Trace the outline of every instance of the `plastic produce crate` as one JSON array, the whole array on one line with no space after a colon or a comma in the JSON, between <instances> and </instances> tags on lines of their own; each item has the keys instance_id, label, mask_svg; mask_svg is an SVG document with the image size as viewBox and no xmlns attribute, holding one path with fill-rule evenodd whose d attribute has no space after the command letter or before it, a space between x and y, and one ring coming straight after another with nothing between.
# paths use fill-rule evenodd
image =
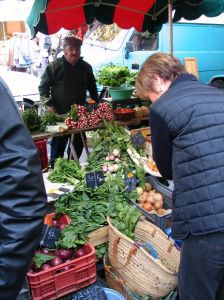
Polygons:
<instances>
[{"instance_id":1,"label":"plastic produce crate","mask_svg":"<svg viewBox=\"0 0 224 300\"><path fill-rule=\"evenodd\" d=\"M42 169L47 169L48 167L48 163L47 146L47 140L45 139L41 140L34 141L34 142L37 148L39 155L41 161Z\"/></svg>"},{"instance_id":2,"label":"plastic produce crate","mask_svg":"<svg viewBox=\"0 0 224 300\"><path fill-rule=\"evenodd\" d=\"M171 213L165 214L164 216L160 216L154 213L150 213L142 208L136 203L132 201L133 205L134 203L138 209L142 212L146 219L147 220L151 222L162 230L165 231L167 227L171 227L172 221ZM159 182L155 177L151 176L150 176L146 178L147 182L151 183L153 188L158 192L159 192L163 195L164 199L164 208L167 209L172 209L172 190L165 186L160 183Z\"/></svg>"},{"instance_id":3,"label":"plastic produce crate","mask_svg":"<svg viewBox=\"0 0 224 300\"><path fill-rule=\"evenodd\" d=\"M55 213L49 213L51 214L46 214L44 220L44 224L49 225L47 226L52 226L52 222L55 215ZM63 214L57 219L59 223L63 223L68 225L71 222L69 217L67 215Z\"/></svg>"},{"instance_id":4,"label":"plastic produce crate","mask_svg":"<svg viewBox=\"0 0 224 300\"><path fill-rule=\"evenodd\" d=\"M34 273L28 273L27 276L30 290L33 300L51 300L56 299L72 292L76 291L93 283L96 281L96 265L95 248L91 244L87 244L83 247L87 254L79 258L77 258L42 272Z\"/></svg>"}]
</instances>

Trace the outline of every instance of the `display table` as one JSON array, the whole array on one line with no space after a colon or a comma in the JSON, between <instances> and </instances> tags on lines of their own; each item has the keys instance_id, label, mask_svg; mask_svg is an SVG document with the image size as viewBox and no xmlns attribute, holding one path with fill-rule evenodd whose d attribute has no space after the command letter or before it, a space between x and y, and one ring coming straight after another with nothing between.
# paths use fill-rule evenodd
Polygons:
<instances>
[{"instance_id":1,"label":"display table","mask_svg":"<svg viewBox=\"0 0 224 300\"><path fill-rule=\"evenodd\" d=\"M71 137L71 144L70 142L71 153L74 159L78 160L78 158L74 147L72 142L74 137L74 134L80 133L87 156L88 158L89 154L89 151L87 143L85 136L85 132L91 131L95 131L99 129L104 129L106 125L102 124L97 126L79 129L70 129L64 132L56 133L38 133L32 134L32 139L35 141L39 140L46 139L58 136L70 135ZM147 121L149 117L145 117L143 118L133 118L132 120L126 121L116 121L122 126L127 126L136 125L134 126L140 125L142 121Z\"/></svg>"}]
</instances>

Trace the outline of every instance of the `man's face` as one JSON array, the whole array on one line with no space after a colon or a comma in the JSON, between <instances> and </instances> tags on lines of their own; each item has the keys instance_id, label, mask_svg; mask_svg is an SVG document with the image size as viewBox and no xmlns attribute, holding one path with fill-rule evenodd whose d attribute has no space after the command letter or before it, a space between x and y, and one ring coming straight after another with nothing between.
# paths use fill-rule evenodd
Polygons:
<instances>
[{"instance_id":1,"label":"man's face","mask_svg":"<svg viewBox=\"0 0 224 300\"><path fill-rule=\"evenodd\" d=\"M81 51L80 47L75 47L67 46L66 48L65 46L64 52L64 56L67 62L68 61L71 65L75 65L77 62L79 60Z\"/></svg>"}]
</instances>

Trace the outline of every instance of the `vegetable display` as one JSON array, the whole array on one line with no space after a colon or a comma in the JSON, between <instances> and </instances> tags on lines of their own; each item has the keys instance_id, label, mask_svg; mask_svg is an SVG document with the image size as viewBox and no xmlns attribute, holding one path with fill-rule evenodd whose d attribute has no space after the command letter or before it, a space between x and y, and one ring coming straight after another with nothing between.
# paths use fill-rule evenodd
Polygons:
<instances>
[{"instance_id":1,"label":"vegetable display","mask_svg":"<svg viewBox=\"0 0 224 300\"><path fill-rule=\"evenodd\" d=\"M97 79L98 83L104 86L113 87L119 87L125 84L128 84L133 83L133 79L135 75L134 74L136 73L130 71L128 67L124 66L119 66L111 64L102 67L100 71L99 71L97 75Z\"/></svg>"},{"instance_id":2,"label":"vegetable display","mask_svg":"<svg viewBox=\"0 0 224 300\"><path fill-rule=\"evenodd\" d=\"M103 122L103 120L109 121L113 119L113 113L108 103L100 103L97 108L89 112L87 110L85 106L75 104L71 106L71 109L69 113L68 112L68 117L66 118L65 123L69 128L87 128L93 126L97 126L98 124Z\"/></svg>"},{"instance_id":3,"label":"vegetable display","mask_svg":"<svg viewBox=\"0 0 224 300\"><path fill-rule=\"evenodd\" d=\"M142 213L137 206L133 205L133 202L138 202L141 207L149 211L154 210L158 215L162 215L163 209L162 200L162 195L152 190L152 189L146 181L146 174L142 162L142 157L146 156L144 148L136 148L132 142L131 135L125 128L119 125L116 121L108 122L104 121L105 129L100 129L92 133L92 144L93 148L83 168L75 161L60 159L56 160L55 169L50 172L49 179L55 182L68 182L76 186L74 190L68 193L59 196L55 204L55 212L57 217L65 213L70 219L71 223L61 230L56 245L57 249L78 249L88 242L88 234L107 225L107 218L109 217L113 225L124 234L129 237L133 238L135 227ZM85 180L85 173L99 171L104 171L104 182L95 188L88 187ZM126 180L128 174L135 174L137 189L129 190ZM75 106L73 117L79 119L85 111ZM99 258L106 252L106 246L98 249Z\"/></svg>"}]
</instances>

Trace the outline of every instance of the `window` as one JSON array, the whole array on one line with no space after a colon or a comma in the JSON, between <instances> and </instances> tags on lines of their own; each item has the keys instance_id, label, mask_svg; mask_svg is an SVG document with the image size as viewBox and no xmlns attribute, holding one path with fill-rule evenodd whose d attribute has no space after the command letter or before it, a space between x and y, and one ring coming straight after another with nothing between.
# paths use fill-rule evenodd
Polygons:
<instances>
[{"instance_id":1,"label":"window","mask_svg":"<svg viewBox=\"0 0 224 300\"><path fill-rule=\"evenodd\" d=\"M136 51L154 51L158 49L158 34L153 33L153 34L148 32L140 33L135 30L132 35L130 39L131 42L133 42L133 50Z\"/></svg>"}]
</instances>

